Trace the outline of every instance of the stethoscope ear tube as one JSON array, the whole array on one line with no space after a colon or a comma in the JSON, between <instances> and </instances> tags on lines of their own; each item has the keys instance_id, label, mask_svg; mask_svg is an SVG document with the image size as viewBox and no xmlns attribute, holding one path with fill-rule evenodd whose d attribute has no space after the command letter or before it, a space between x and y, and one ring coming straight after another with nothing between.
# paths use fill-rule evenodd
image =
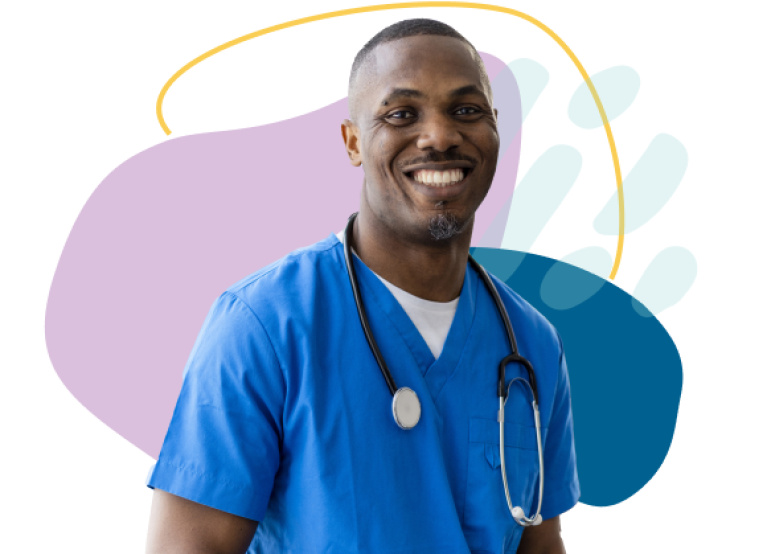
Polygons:
<instances>
[{"instance_id":1,"label":"stethoscope ear tube","mask_svg":"<svg viewBox=\"0 0 767 554\"><path fill-rule=\"evenodd\" d=\"M505 405L508 395L499 397L499 407L498 418L500 430L499 442L500 450L501 471L506 501L513 519L522 527L526 527L539 525L542 521L541 511L544 486L544 465L543 460L540 416L537 401L533 400L531 404L534 412L539 470L538 486L538 499L537 510L534 516L526 517L524 510L521 506L513 506L509 491L506 473L505 458L504 430L505 410ZM509 387L518 380L524 383L533 391L531 384L518 376L509 383Z\"/></svg>"},{"instance_id":2,"label":"stethoscope ear tube","mask_svg":"<svg viewBox=\"0 0 767 554\"><path fill-rule=\"evenodd\" d=\"M511 354L503 359L499 365L499 373L498 396L505 398L508 393L505 384L505 368L508 363L517 362L524 366L527 372L530 386L535 403L538 404L538 392L534 369L529 361L518 354Z\"/></svg>"},{"instance_id":3,"label":"stethoscope ear tube","mask_svg":"<svg viewBox=\"0 0 767 554\"><path fill-rule=\"evenodd\" d=\"M479 274L497 306L506 330L512 353L499 363L497 393L499 398L506 398L505 375L505 368L508 363L515 362L522 364L527 370L528 375L535 402L538 403L538 392L536 379L534 370L530 362L519 354L515 336L507 311L495 287L486 271L473 257L469 256L469 262Z\"/></svg>"},{"instance_id":4,"label":"stethoscope ear tube","mask_svg":"<svg viewBox=\"0 0 767 554\"><path fill-rule=\"evenodd\" d=\"M365 313L364 306L357 284L356 272L354 266L351 251L351 244L353 224L357 214L355 211L350 217L345 230L344 239L344 248L345 260L352 290L355 301L358 308L357 310L366 339L380 369L388 387L393 397L397 393L398 389L389 369L374 339Z\"/></svg>"}]
</instances>

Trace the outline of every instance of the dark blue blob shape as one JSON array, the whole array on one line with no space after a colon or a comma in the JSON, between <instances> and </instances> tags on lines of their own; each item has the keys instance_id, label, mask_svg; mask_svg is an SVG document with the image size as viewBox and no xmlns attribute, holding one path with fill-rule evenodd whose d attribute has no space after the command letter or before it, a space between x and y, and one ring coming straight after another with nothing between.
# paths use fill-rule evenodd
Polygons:
<instances>
[{"instance_id":1,"label":"dark blue blob shape","mask_svg":"<svg viewBox=\"0 0 767 554\"><path fill-rule=\"evenodd\" d=\"M614 505L632 496L650 480L661 466L670 447L675 428L683 381L681 360L672 339L655 317L641 317L632 306L633 297L607 281L597 293L585 302L567 310L553 310L541 300L539 293L544 275L558 261L532 254L491 248L474 248L471 254L492 273L507 274L503 267L514 265L523 257L519 267L505 282L543 314L558 330L563 340L570 376L578 472L581 485L581 502L593 506Z\"/></svg>"}]
</instances>

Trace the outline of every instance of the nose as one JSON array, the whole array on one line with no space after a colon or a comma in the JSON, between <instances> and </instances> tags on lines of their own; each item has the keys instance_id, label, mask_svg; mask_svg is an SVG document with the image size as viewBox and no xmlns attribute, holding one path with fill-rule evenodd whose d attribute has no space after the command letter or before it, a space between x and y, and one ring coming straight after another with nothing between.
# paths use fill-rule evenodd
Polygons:
<instances>
[{"instance_id":1,"label":"nose","mask_svg":"<svg viewBox=\"0 0 767 554\"><path fill-rule=\"evenodd\" d=\"M417 141L417 147L420 149L432 149L443 152L460 145L463 141L463 137L456 127L456 123L449 117L441 115L435 115L422 122L421 131Z\"/></svg>"}]
</instances>

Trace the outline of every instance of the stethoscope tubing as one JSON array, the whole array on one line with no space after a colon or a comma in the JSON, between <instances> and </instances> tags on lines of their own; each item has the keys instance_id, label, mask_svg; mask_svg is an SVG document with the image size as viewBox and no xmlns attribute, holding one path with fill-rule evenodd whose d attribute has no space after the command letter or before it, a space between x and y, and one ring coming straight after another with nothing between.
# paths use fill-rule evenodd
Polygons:
<instances>
[{"instance_id":1,"label":"stethoscope tubing","mask_svg":"<svg viewBox=\"0 0 767 554\"><path fill-rule=\"evenodd\" d=\"M519 525L526 527L539 524L541 520L540 515L542 504L544 477L540 417L538 406L538 393L535 372L530 362L519 354L516 340L508 314L495 286L485 269L469 254L468 261L480 277L496 304L505 328L512 353L501 360L498 370L498 383L497 392L499 399L499 407L498 418L500 430L499 438L501 466L505 496L512 517ZM536 514L530 518L526 517L521 507L514 507L511 501L505 467L504 423L505 407L511 384L519 379L530 388L533 398L532 405L534 413L539 463L539 480L538 503ZM398 388L372 334L359 289L351 251L352 232L357 213L350 215L344 234L344 251L345 261L358 314L365 337L392 396L396 397ZM508 386L505 385L505 370L507 363L519 363L526 369L529 381L519 377L512 379Z\"/></svg>"},{"instance_id":2,"label":"stethoscope tubing","mask_svg":"<svg viewBox=\"0 0 767 554\"><path fill-rule=\"evenodd\" d=\"M534 414L535 427L536 431L537 449L539 468L539 480L538 501L536 513L533 517L526 517L523 510L520 516L515 515L515 511L510 496L506 472L505 461L505 445L504 434L505 412L505 404L508 399L508 392L515 381L519 381L525 384L533 393L533 388L529 382L520 377L516 377L511 380L508 385L506 397L499 397L499 407L498 418L500 429L499 443L500 447L501 472L503 481L505 496L509 510L512 516L518 524L524 527L537 525L541 523L540 515L542 507L543 490L544 482L544 466L543 462L540 417L537 401L535 399L531 402Z\"/></svg>"},{"instance_id":3,"label":"stethoscope tubing","mask_svg":"<svg viewBox=\"0 0 767 554\"><path fill-rule=\"evenodd\" d=\"M359 317L366 339L381 371L391 395L394 396L398 389L389 369L378 347L374 338L365 313L364 306L357 282L356 271L354 268L353 259L351 253L351 230L357 213L354 213L349 219L345 232L344 249L346 265Z\"/></svg>"}]
</instances>

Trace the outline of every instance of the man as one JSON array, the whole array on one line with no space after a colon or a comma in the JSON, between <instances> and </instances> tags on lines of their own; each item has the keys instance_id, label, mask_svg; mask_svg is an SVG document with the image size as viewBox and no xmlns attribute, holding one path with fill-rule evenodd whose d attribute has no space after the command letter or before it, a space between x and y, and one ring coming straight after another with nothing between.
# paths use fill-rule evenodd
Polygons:
<instances>
[{"instance_id":1,"label":"man","mask_svg":"<svg viewBox=\"0 0 767 554\"><path fill-rule=\"evenodd\" d=\"M551 324L501 282L494 281L516 333L520 351L536 368L543 433L545 480L540 526L522 528L509 514L499 467L497 368L510 349L500 312L476 271L467 263L475 212L489 190L497 165L499 139L489 80L475 48L452 28L429 19L396 23L375 36L356 57L349 82L350 120L343 121L342 134L351 163L365 170L359 213L351 230L352 258L371 332L396 382L413 390L421 401L420 421L410 430L401 429L392 418L392 398L361 328L344 257L344 246L337 235L295 252L232 286L213 305L186 366L183 386L160 457L147 484L155 489L148 544L148 553L338 552L423 553L512 552L546 554L564 553L558 516L576 504L579 494L574 455L568 378L561 342ZM511 386L505 416L505 454L511 501L534 516L538 499L538 456L528 390ZM509 364L505 381L528 376L519 364Z\"/></svg>"}]
</instances>

